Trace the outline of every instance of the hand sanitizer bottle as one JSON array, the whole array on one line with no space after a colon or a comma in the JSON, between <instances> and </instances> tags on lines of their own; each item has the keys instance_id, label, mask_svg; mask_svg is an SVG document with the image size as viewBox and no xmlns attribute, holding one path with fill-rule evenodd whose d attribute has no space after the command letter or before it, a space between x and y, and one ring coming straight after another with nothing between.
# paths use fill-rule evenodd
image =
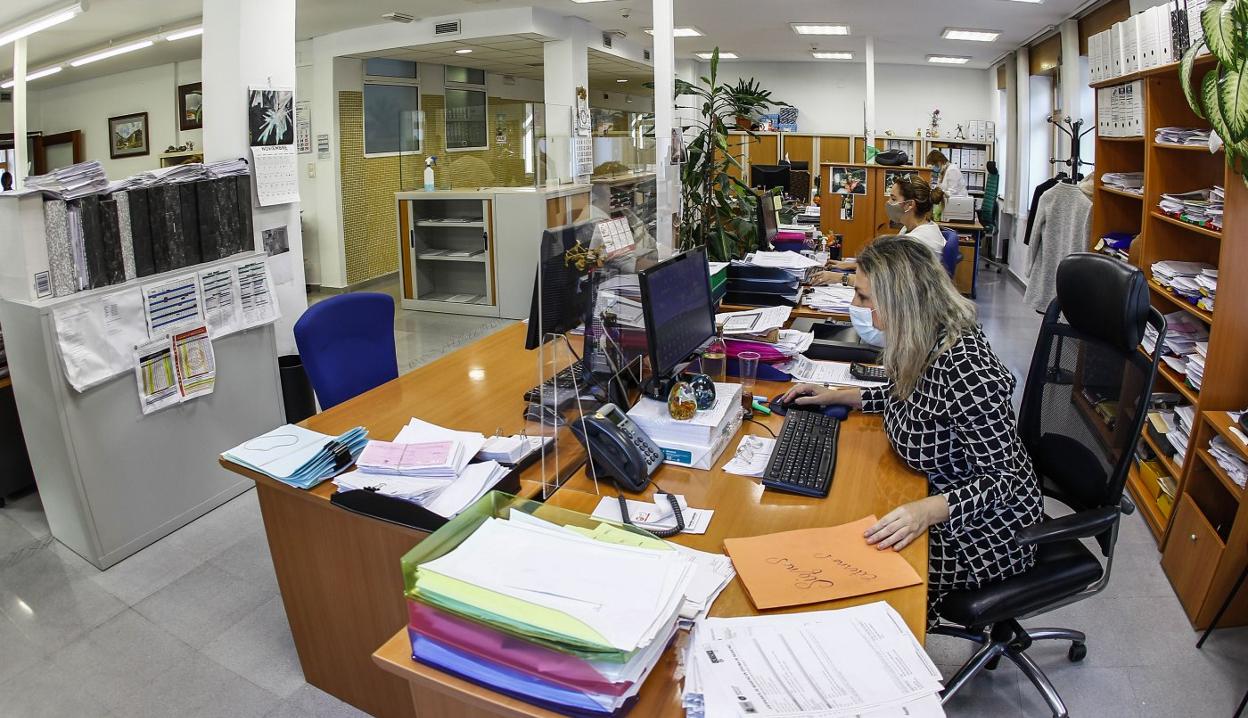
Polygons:
<instances>
[{"instance_id":1,"label":"hand sanitizer bottle","mask_svg":"<svg viewBox=\"0 0 1248 718\"><path fill-rule=\"evenodd\" d=\"M429 192L435 191L435 173L433 168L436 163L436 156L431 156L426 159L423 181L424 181L424 191Z\"/></svg>"}]
</instances>

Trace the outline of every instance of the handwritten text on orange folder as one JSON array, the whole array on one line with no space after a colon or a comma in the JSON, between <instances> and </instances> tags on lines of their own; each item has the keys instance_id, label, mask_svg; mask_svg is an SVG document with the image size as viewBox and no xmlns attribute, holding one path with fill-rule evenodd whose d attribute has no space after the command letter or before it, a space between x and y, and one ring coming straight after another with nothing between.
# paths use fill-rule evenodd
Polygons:
<instances>
[{"instance_id":1,"label":"handwritten text on orange folder","mask_svg":"<svg viewBox=\"0 0 1248 718\"><path fill-rule=\"evenodd\" d=\"M789 531L748 538L725 539L725 548L751 599L759 610L814 603L863 595L919 584L921 579L912 566L894 550L880 550L865 543L864 532L878 521L874 515L854 522L833 527Z\"/></svg>"}]
</instances>

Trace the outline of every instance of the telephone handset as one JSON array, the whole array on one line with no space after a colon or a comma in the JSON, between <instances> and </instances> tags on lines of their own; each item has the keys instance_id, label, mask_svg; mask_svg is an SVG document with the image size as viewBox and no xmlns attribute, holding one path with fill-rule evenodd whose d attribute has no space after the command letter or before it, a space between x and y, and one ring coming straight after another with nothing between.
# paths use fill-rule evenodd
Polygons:
<instances>
[{"instance_id":1,"label":"telephone handset","mask_svg":"<svg viewBox=\"0 0 1248 718\"><path fill-rule=\"evenodd\" d=\"M572 422L569 427L576 438L587 447L590 457L589 473L597 479L612 480L622 489L633 492L641 492L649 484L651 476L663 462L663 451L621 410L614 404L607 404L594 413ZM685 524L676 497L669 495L678 525L674 531L655 533L661 537L675 535L684 530ZM626 500L621 494L619 498L623 522L630 523Z\"/></svg>"}]
</instances>

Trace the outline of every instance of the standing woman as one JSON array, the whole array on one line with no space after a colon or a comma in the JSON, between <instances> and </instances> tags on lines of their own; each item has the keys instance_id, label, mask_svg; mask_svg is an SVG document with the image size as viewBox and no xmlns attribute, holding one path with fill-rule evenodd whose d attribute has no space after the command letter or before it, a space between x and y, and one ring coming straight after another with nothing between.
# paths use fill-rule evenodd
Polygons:
<instances>
[{"instance_id":1,"label":"standing woman","mask_svg":"<svg viewBox=\"0 0 1248 718\"><path fill-rule=\"evenodd\" d=\"M900 550L927 531L929 544L929 623L934 622L941 598L950 591L973 588L1029 570L1035 563L1035 548L1017 543L1016 532L1042 519L1042 499L1032 463L1021 442L1011 400L1015 379L991 348L976 321L974 305L960 295L933 255L915 243L898 237L880 237L860 254L854 305L871 309L875 325L888 339L881 359L890 379L883 387L864 389L828 389L807 383L793 387L784 398L802 404L843 404L884 415L884 426L893 449L909 467L928 476L929 497L896 507L866 532L865 539L880 549Z\"/></svg>"},{"instance_id":2,"label":"standing woman","mask_svg":"<svg viewBox=\"0 0 1248 718\"><path fill-rule=\"evenodd\" d=\"M969 196L964 176L960 168L951 164L947 156L939 150L932 149L927 156L927 163L934 168L936 182L946 197Z\"/></svg>"}]
</instances>

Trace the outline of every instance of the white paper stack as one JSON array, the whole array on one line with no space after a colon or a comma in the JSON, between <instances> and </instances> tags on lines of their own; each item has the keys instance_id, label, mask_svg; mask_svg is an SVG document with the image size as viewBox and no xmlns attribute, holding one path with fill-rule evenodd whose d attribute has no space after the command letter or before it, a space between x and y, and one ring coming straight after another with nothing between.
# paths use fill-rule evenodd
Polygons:
<instances>
[{"instance_id":1,"label":"white paper stack","mask_svg":"<svg viewBox=\"0 0 1248 718\"><path fill-rule=\"evenodd\" d=\"M358 468L368 473L425 478L452 479L459 474L464 451L463 442L452 439L422 443L401 443L370 440L357 461Z\"/></svg>"},{"instance_id":2,"label":"white paper stack","mask_svg":"<svg viewBox=\"0 0 1248 718\"><path fill-rule=\"evenodd\" d=\"M1206 263L1196 262L1188 262L1172 260L1164 260L1154 263L1151 267L1153 278L1164 287L1173 288L1176 279L1182 278L1193 279L1207 270L1215 270L1213 266Z\"/></svg>"},{"instance_id":3,"label":"white paper stack","mask_svg":"<svg viewBox=\"0 0 1248 718\"><path fill-rule=\"evenodd\" d=\"M1185 460L1190 442L1191 434L1195 425L1196 415L1195 407L1188 405L1181 405L1176 407L1173 413L1168 416L1171 429L1166 436L1177 453L1173 458L1176 463L1181 466Z\"/></svg>"},{"instance_id":4,"label":"white paper stack","mask_svg":"<svg viewBox=\"0 0 1248 718\"><path fill-rule=\"evenodd\" d=\"M220 178L232 176L238 176L250 174L249 164L247 160L243 158L235 158L237 159L221 160L205 164L206 171L209 176L213 178Z\"/></svg>"},{"instance_id":5,"label":"white paper stack","mask_svg":"<svg viewBox=\"0 0 1248 718\"><path fill-rule=\"evenodd\" d=\"M666 402L643 397L627 414L644 433L653 439L661 446L668 442L674 442L679 444L706 445L715 443L728 425L740 415L742 388L740 384L716 382L716 401L709 409L697 411L692 419L682 421L671 418Z\"/></svg>"},{"instance_id":6,"label":"white paper stack","mask_svg":"<svg viewBox=\"0 0 1248 718\"><path fill-rule=\"evenodd\" d=\"M739 618L708 618L697 623L690 637L682 702L689 718L796 718L800 716L838 718L854 716L928 718L944 716L939 697L942 677L899 615L887 603L878 602L842 610Z\"/></svg>"},{"instance_id":7,"label":"white paper stack","mask_svg":"<svg viewBox=\"0 0 1248 718\"><path fill-rule=\"evenodd\" d=\"M502 464L511 465L517 464L525 457L541 448L543 444L548 444L553 441L553 437L514 435L508 437L498 436L490 437L475 458L482 461L496 461Z\"/></svg>"},{"instance_id":8,"label":"white paper stack","mask_svg":"<svg viewBox=\"0 0 1248 718\"><path fill-rule=\"evenodd\" d=\"M721 313L716 315L715 320L716 326L720 328L725 336L739 336L767 334L773 330L782 328L788 321L792 311L792 307L782 306L775 306L743 311Z\"/></svg>"},{"instance_id":9,"label":"white paper stack","mask_svg":"<svg viewBox=\"0 0 1248 718\"><path fill-rule=\"evenodd\" d=\"M1208 145L1210 138L1210 129L1178 127L1159 127L1155 134L1155 142L1162 144L1170 144L1196 146Z\"/></svg>"},{"instance_id":10,"label":"white paper stack","mask_svg":"<svg viewBox=\"0 0 1248 718\"><path fill-rule=\"evenodd\" d=\"M1214 188L1178 194L1163 194L1158 206L1164 214L1198 226L1221 231L1224 209L1224 191L1219 186Z\"/></svg>"},{"instance_id":11,"label":"white paper stack","mask_svg":"<svg viewBox=\"0 0 1248 718\"><path fill-rule=\"evenodd\" d=\"M800 281L805 281L810 272L824 265L816 260L798 253L790 251L780 251L776 252L764 251L757 251L747 255L744 260L733 260L733 265L740 265L783 269L786 273Z\"/></svg>"},{"instance_id":12,"label":"white paper stack","mask_svg":"<svg viewBox=\"0 0 1248 718\"><path fill-rule=\"evenodd\" d=\"M1203 379L1204 365L1209 336L1208 328L1200 321L1183 311L1177 311L1167 315L1167 334L1162 348L1162 361L1177 373L1186 377L1188 383L1199 391ZM1156 333L1146 330L1143 343L1145 350L1151 352L1156 343Z\"/></svg>"},{"instance_id":13,"label":"white paper stack","mask_svg":"<svg viewBox=\"0 0 1248 718\"><path fill-rule=\"evenodd\" d=\"M1219 465L1239 487L1244 488L1248 482L1248 462L1243 457L1242 449L1244 445L1240 446L1241 452L1237 452L1227 440L1220 436L1215 436L1210 443L1209 452Z\"/></svg>"},{"instance_id":14,"label":"white paper stack","mask_svg":"<svg viewBox=\"0 0 1248 718\"><path fill-rule=\"evenodd\" d=\"M789 374L795 383L801 382L828 385L867 388L881 386L882 382L865 381L852 376L849 363L841 362L812 360L804 356L796 356L783 370Z\"/></svg>"},{"instance_id":15,"label":"white paper stack","mask_svg":"<svg viewBox=\"0 0 1248 718\"><path fill-rule=\"evenodd\" d=\"M98 161L90 161L59 168L47 174L31 176L25 179L25 188L29 190L39 190L46 196L50 196L58 199L69 200L100 192L108 188L109 184L105 171Z\"/></svg>"},{"instance_id":16,"label":"white paper stack","mask_svg":"<svg viewBox=\"0 0 1248 718\"><path fill-rule=\"evenodd\" d=\"M847 314L855 294L855 289L851 287L834 285L830 286L813 287L808 291L803 299L803 303L818 311L833 313Z\"/></svg>"},{"instance_id":17,"label":"white paper stack","mask_svg":"<svg viewBox=\"0 0 1248 718\"><path fill-rule=\"evenodd\" d=\"M1102 176L1102 181L1104 185L1121 190L1138 194L1142 194L1143 180L1143 172L1126 172L1122 173L1104 173Z\"/></svg>"}]
</instances>

